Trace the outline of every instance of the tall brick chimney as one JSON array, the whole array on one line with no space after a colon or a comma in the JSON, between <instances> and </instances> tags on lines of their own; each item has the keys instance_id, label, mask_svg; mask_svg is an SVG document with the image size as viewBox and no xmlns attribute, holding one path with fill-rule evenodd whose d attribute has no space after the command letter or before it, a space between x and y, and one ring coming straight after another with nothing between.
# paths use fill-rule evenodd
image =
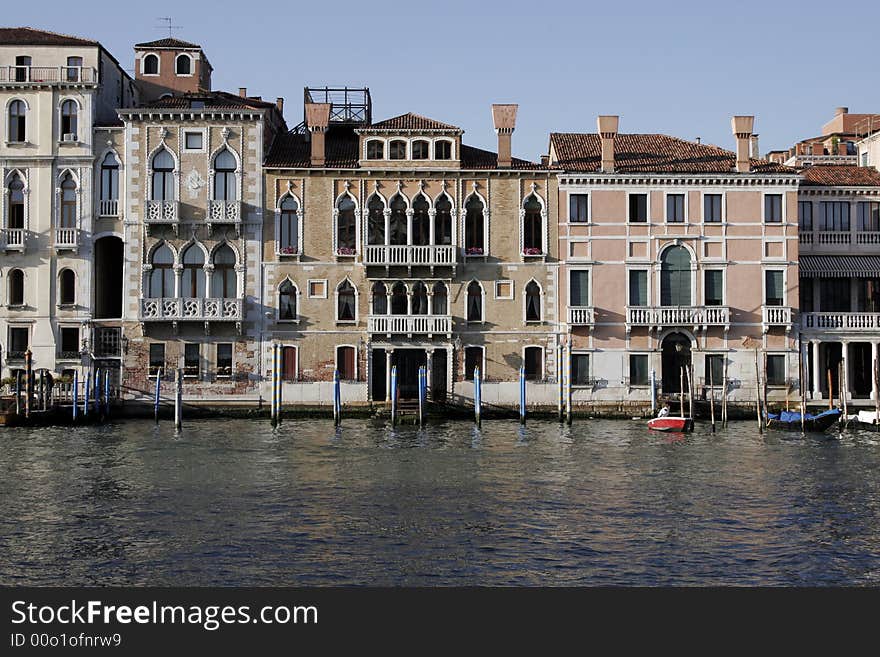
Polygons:
<instances>
[{"instance_id":1,"label":"tall brick chimney","mask_svg":"<svg viewBox=\"0 0 880 657\"><path fill-rule=\"evenodd\" d=\"M597 127L599 135L601 139L601 170L604 172L613 172L615 169L615 142L619 126L619 115L600 115L597 120Z\"/></svg>"},{"instance_id":2,"label":"tall brick chimney","mask_svg":"<svg viewBox=\"0 0 880 657\"><path fill-rule=\"evenodd\" d=\"M276 100L276 106L279 113L283 115L284 103L284 98L282 97L277 97Z\"/></svg>"},{"instance_id":3,"label":"tall brick chimney","mask_svg":"<svg viewBox=\"0 0 880 657\"><path fill-rule=\"evenodd\" d=\"M312 166L324 166L325 162L325 134L328 128L331 105L328 103L305 103L306 123L308 129L310 133L311 145L311 150L310 161Z\"/></svg>"},{"instance_id":4,"label":"tall brick chimney","mask_svg":"<svg viewBox=\"0 0 880 657\"><path fill-rule=\"evenodd\" d=\"M746 173L750 171L750 163L749 159L750 151L750 143L754 125L754 116L750 115L737 115L732 118L732 131L736 139L736 171L742 173Z\"/></svg>"},{"instance_id":5,"label":"tall brick chimney","mask_svg":"<svg viewBox=\"0 0 880 657\"><path fill-rule=\"evenodd\" d=\"M518 104L493 104L492 109L494 125L498 140L498 157L497 164L499 168L510 168L512 164L511 139L515 127Z\"/></svg>"}]
</instances>

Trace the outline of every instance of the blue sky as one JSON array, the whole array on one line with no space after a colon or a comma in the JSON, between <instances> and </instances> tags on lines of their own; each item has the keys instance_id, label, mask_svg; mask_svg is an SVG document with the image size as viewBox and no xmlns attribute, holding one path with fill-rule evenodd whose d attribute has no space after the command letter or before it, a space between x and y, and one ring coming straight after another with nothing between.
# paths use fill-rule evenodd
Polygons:
<instances>
[{"instance_id":1,"label":"blue sky","mask_svg":"<svg viewBox=\"0 0 880 657\"><path fill-rule=\"evenodd\" d=\"M877 45L880 41L880 1L853 0L840 4L770 0L727 2L604 2L601 9L586 1L450 0L428 3L336 0L321 2L120 2L31 0L7 4L2 15L5 25L24 25L97 38L128 68L132 67L132 44L168 35L156 18L170 15L181 28L173 35L202 44L214 67L214 87L234 91L246 85L250 94L285 98L288 124L302 120L302 88L306 85L370 86L376 120L411 111L463 127L467 144L494 149L490 104L511 101L521 105L513 145L516 156L534 159L546 151L549 131L595 131L597 114L620 114L622 132L661 132L733 148L729 116L755 113L762 153L817 133L840 104L854 112L880 112Z\"/></svg>"}]
</instances>

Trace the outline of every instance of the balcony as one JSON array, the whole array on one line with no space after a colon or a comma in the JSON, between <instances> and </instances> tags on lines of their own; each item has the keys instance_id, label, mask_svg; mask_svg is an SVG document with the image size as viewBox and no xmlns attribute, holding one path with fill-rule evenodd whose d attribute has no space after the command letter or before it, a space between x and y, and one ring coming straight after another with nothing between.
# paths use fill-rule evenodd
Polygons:
<instances>
[{"instance_id":1,"label":"balcony","mask_svg":"<svg viewBox=\"0 0 880 657\"><path fill-rule=\"evenodd\" d=\"M7 251L25 251L25 229L17 228L9 228L0 231L0 247Z\"/></svg>"},{"instance_id":2,"label":"balcony","mask_svg":"<svg viewBox=\"0 0 880 657\"><path fill-rule=\"evenodd\" d=\"M242 299L236 298L141 298L140 303L139 320L145 321L241 321L243 317L243 304Z\"/></svg>"},{"instance_id":3,"label":"balcony","mask_svg":"<svg viewBox=\"0 0 880 657\"><path fill-rule=\"evenodd\" d=\"M728 307L722 306L676 306L646 307L627 307L627 332L633 327L644 327L661 329L668 327L690 327L696 330L704 329L713 326L728 328L730 323L730 311Z\"/></svg>"},{"instance_id":4,"label":"balcony","mask_svg":"<svg viewBox=\"0 0 880 657\"><path fill-rule=\"evenodd\" d=\"M55 240L54 242L56 250L78 250L78 229L74 228L55 228Z\"/></svg>"},{"instance_id":5,"label":"balcony","mask_svg":"<svg viewBox=\"0 0 880 657\"><path fill-rule=\"evenodd\" d=\"M55 67L13 66L2 66L0 70L0 85L61 85L96 84L98 81L96 69L92 67L59 66Z\"/></svg>"},{"instance_id":6,"label":"balcony","mask_svg":"<svg viewBox=\"0 0 880 657\"><path fill-rule=\"evenodd\" d=\"M793 319L793 309L789 307L779 306L762 306L762 323L764 333L768 332L769 328L775 326L781 326L785 328L786 332L790 331Z\"/></svg>"},{"instance_id":7,"label":"balcony","mask_svg":"<svg viewBox=\"0 0 880 657\"><path fill-rule=\"evenodd\" d=\"M118 200L99 200L99 216L106 217L114 217L118 216Z\"/></svg>"},{"instance_id":8,"label":"balcony","mask_svg":"<svg viewBox=\"0 0 880 657\"><path fill-rule=\"evenodd\" d=\"M406 335L410 337L414 335L426 335L430 337L443 334L450 336L452 331L452 319L450 315L369 315L368 320L368 329L369 333L385 334L389 337L393 335Z\"/></svg>"},{"instance_id":9,"label":"balcony","mask_svg":"<svg viewBox=\"0 0 880 657\"><path fill-rule=\"evenodd\" d=\"M593 307L585 307L568 307L568 324L574 326L592 326L595 322Z\"/></svg>"},{"instance_id":10,"label":"balcony","mask_svg":"<svg viewBox=\"0 0 880 657\"><path fill-rule=\"evenodd\" d=\"M179 202L175 200L149 200L145 202L144 221L145 225L171 225L176 227L179 221Z\"/></svg>"},{"instance_id":11,"label":"balcony","mask_svg":"<svg viewBox=\"0 0 880 657\"><path fill-rule=\"evenodd\" d=\"M853 231L802 231L799 235L799 242L801 246L801 252L807 254L813 253L844 254L848 255L861 254L875 254L878 246L880 246L880 231L851 230Z\"/></svg>"},{"instance_id":12,"label":"balcony","mask_svg":"<svg viewBox=\"0 0 880 657\"><path fill-rule=\"evenodd\" d=\"M801 313L801 328L806 331L827 331L835 333L849 333L880 332L880 313L862 312L812 312L808 313Z\"/></svg>"},{"instance_id":13,"label":"balcony","mask_svg":"<svg viewBox=\"0 0 880 657\"><path fill-rule=\"evenodd\" d=\"M365 253L365 265L392 266L454 266L456 259L456 247L451 245L367 245Z\"/></svg>"},{"instance_id":14,"label":"balcony","mask_svg":"<svg viewBox=\"0 0 880 657\"><path fill-rule=\"evenodd\" d=\"M236 200L209 200L206 223L211 227L215 224L220 225L233 225L241 223L241 202Z\"/></svg>"}]
</instances>

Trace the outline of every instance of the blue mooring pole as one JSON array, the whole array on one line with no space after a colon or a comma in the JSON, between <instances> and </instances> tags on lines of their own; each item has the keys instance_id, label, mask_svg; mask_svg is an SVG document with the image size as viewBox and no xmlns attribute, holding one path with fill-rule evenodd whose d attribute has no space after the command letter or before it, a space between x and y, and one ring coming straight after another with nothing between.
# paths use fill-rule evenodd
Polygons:
<instances>
[{"instance_id":1,"label":"blue mooring pole","mask_svg":"<svg viewBox=\"0 0 880 657\"><path fill-rule=\"evenodd\" d=\"M566 423L571 426L572 420L572 361L571 348L570 347L564 352L565 366L564 370L565 384L566 410Z\"/></svg>"},{"instance_id":2,"label":"blue mooring pole","mask_svg":"<svg viewBox=\"0 0 880 657\"><path fill-rule=\"evenodd\" d=\"M397 368L396 365L391 368L391 406L392 426L396 425L397 421L398 390L397 377Z\"/></svg>"},{"instance_id":3,"label":"blue mooring pole","mask_svg":"<svg viewBox=\"0 0 880 657\"><path fill-rule=\"evenodd\" d=\"M109 419L110 413L110 370L105 368L104 379L104 389L105 411L105 416Z\"/></svg>"},{"instance_id":4,"label":"blue mooring pole","mask_svg":"<svg viewBox=\"0 0 880 657\"><path fill-rule=\"evenodd\" d=\"M84 383L84 399L83 416L87 418L89 411L91 388L91 380L92 374L90 369L86 375Z\"/></svg>"},{"instance_id":5,"label":"blue mooring pole","mask_svg":"<svg viewBox=\"0 0 880 657\"><path fill-rule=\"evenodd\" d=\"M526 422L526 384L525 369L523 365L519 371L519 383L520 401L519 405L520 423L524 425Z\"/></svg>"},{"instance_id":6,"label":"blue mooring pole","mask_svg":"<svg viewBox=\"0 0 880 657\"><path fill-rule=\"evenodd\" d=\"M475 422L479 428L481 425L481 373L479 367L475 367L474 374L474 393L475 415Z\"/></svg>"},{"instance_id":7,"label":"blue mooring pole","mask_svg":"<svg viewBox=\"0 0 880 657\"><path fill-rule=\"evenodd\" d=\"M160 394L162 371L161 367L157 369L156 375L156 379L154 401L154 419L156 424L160 423L159 422Z\"/></svg>"},{"instance_id":8,"label":"blue mooring pole","mask_svg":"<svg viewBox=\"0 0 880 657\"><path fill-rule=\"evenodd\" d=\"M338 369L334 370L333 389L333 403L334 425L339 426L341 419L341 401L340 378Z\"/></svg>"},{"instance_id":9,"label":"blue mooring pole","mask_svg":"<svg viewBox=\"0 0 880 657\"><path fill-rule=\"evenodd\" d=\"M179 368L176 371L175 394L175 428L178 432L182 430L182 419L183 411L182 402L183 380L183 370Z\"/></svg>"},{"instance_id":10,"label":"blue mooring pole","mask_svg":"<svg viewBox=\"0 0 880 657\"><path fill-rule=\"evenodd\" d=\"M425 422L425 408L426 386L426 370L425 366L420 366L418 373L418 389L419 411L419 422L420 426L424 426Z\"/></svg>"},{"instance_id":11,"label":"blue mooring pole","mask_svg":"<svg viewBox=\"0 0 880 657\"><path fill-rule=\"evenodd\" d=\"M78 401L79 373L78 371L74 371L74 376L72 394L72 422L75 424L77 420L78 412Z\"/></svg>"}]
</instances>

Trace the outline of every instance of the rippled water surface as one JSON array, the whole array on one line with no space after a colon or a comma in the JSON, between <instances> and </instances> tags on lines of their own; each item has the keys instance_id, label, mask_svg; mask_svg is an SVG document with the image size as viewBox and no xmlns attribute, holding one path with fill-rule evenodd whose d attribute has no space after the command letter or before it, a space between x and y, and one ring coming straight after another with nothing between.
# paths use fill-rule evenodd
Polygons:
<instances>
[{"instance_id":1,"label":"rippled water surface","mask_svg":"<svg viewBox=\"0 0 880 657\"><path fill-rule=\"evenodd\" d=\"M346 420L339 431L325 420L289 420L276 432L263 420L189 422L180 436L167 424L133 421L100 427L0 430L0 584L77 585L308 585L373 584L381 585L830 584L878 585L880 574L880 435L866 431L806 437L773 432L760 437L751 423L737 423L713 436L703 427L685 438L646 432L642 422L582 421L567 429L551 422L485 422L481 432L462 422L394 429L370 420Z\"/></svg>"}]
</instances>

